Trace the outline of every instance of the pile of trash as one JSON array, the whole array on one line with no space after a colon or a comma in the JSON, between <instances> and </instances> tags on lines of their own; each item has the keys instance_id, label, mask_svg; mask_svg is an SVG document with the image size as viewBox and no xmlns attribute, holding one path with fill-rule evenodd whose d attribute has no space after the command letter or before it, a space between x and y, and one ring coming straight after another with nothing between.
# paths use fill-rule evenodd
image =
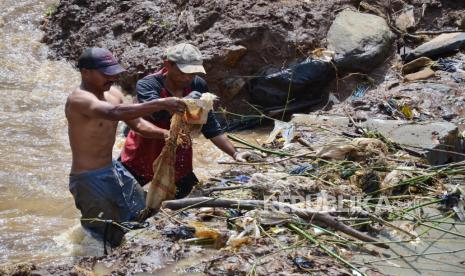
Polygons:
<instances>
[{"instance_id":1,"label":"pile of trash","mask_svg":"<svg viewBox=\"0 0 465 276\"><path fill-rule=\"evenodd\" d=\"M414 155L395 141L357 126L343 127L327 124L304 122L300 119L285 123L276 120L276 127L265 144L251 143L238 136L229 135L235 142L267 157L247 163L230 162L231 168L197 187L188 198L164 201L158 213L148 220L150 227L129 232L121 247L115 249L109 255L100 257L85 257L67 270L82 273L124 274L129 273L184 273L250 275L279 274L283 271L296 275L315 273L322 275L378 275L400 273L395 267L413 256L426 258L429 254L446 254L450 260L460 260L459 250L428 251L434 231L440 235L433 242L454 238L459 244L465 237L462 233L465 216L464 203L465 161L439 165L429 165L426 159ZM376 264L390 260L394 270L387 272ZM398 253L401 248L407 248L416 254ZM425 273L416 263L412 262L412 266Z\"/></svg>"}]
</instances>

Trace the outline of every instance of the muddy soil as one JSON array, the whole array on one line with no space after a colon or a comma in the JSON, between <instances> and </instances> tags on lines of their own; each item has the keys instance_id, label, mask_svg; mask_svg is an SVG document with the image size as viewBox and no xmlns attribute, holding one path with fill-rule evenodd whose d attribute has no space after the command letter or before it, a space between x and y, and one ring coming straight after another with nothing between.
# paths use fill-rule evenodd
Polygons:
<instances>
[{"instance_id":1,"label":"muddy soil","mask_svg":"<svg viewBox=\"0 0 465 276\"><path fill-rule=\"evenodd\" d=\"M147 1L140 0L130 1L110 1L62 0L56 8L56 12L43 23L45 34L43 41L49 45L54 52L53 57L75 61L85 47L96 45L109 48L129 70L123 81L124 87L131 92L137 79L159 68L165 47L181 42L189 41L199 47L205 56L205 66L208 73L207 80L211 91L219 95L224 101L228 101L235 96L232 81L240 77L246 81L265 66L283 67L299 58L308 56L311 50L322 46L328 29L337 12L346 7L355 7L359 1L348 0L310 1L243 1L239 0L215 1L200 0L190 1L157 0Z\"/></svg>"},{"instance_id":2,"label":"muddy soil","mask_svg":"<svg viewBox=\"0 0 465 276\"><path fill-rule=\"evenodd\" d=\"M462 68L465 64L465 56L462 52L446 58L457 66L459 70L452 72L436 70L435 75L427 79L407 83L399 72L402 62L400 58L394 58L386 65L387 69L382 76L382 80L376 81L376 72L372 75L353 75L339 80L340 91L334 95L342 102L335 104L320 113L345 115L348 111L356 120L364 121L370 118L410 120L419 121L429 121L434 120L454 122L458 124L464 124L465 108L465 72ZM404 106L412 112L411 116L401 113Z\"/></svg>"},{"instance_id":3,"label":"muddy soil","mask_svg":"<svg viewBox=\"0 0 465 276\"><path fill-rule=\"evenodd\" d=\"M363 1L351 0L305 1L242 1L238 0L218 1L178 1L158 0L112 1L62 0L43 24L45 34L43 41L49 45L54 52L53 57L75 61L85 47L96 45L106 47L115 53L129 70L123 81L124 87L131 92L137 79L159 68L165 47L180 42L189 41L199 46L206 58L205 65L208 73L207 78L211 90L220 96L224 102L229 101L237 95L237 79L248 80L266 66L284 67L300 58L309 56L311 51L320 47L325 47L325 38L330 25L338 11L348 7L363 10ZM465 29L464 3L459 1L429 1L424 0L408 1L369 1L377 10L389 15L397 13L408 5L413 5L415 13L420 19L415 29L425 30ZM240 98L247 97L247 87L243 87Z\"/></svg>"}]
</instances>

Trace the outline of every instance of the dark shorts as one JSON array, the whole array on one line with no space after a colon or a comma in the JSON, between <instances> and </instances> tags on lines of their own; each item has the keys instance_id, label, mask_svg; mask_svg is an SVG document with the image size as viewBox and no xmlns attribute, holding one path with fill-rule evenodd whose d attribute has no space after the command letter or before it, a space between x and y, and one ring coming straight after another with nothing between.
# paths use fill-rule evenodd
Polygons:
<instances>
[{"instance_id":1,"label":"dark shorts","mask_svg":"<svg viewBox=\"0 0 465 276\"><path fill-rule=\"evenodd\" d=\"M75 175L70 175L69 182L69 188L74 198L76 206L81 212L82 215L81 224L95 236L100 239L104 239L105 229L107 226L106 239L114 246L119 245L126 230L113 224L106 225L104 222L88 220L95 218L103 220L112 220L116 222L123 222L134 221L137 217L140 211L145 208L145 198L144 191L131 174L124 168L120 162L113 161L113 164L107 167Z\"/></svg>"}]
</instances>

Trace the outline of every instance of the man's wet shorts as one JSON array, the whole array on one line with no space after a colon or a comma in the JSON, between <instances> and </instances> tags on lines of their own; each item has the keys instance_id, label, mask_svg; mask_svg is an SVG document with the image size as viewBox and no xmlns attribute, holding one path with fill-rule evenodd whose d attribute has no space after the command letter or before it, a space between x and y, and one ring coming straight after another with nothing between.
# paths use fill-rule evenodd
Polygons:
<instances>
[{"instance_id":1,"label":"man's wet shorts","mask_svg":"<svg viewBox=\"0 0 465 276\"><path fill-rule=\"evenodd\" d=\"M116 225L103 222L100 220L112 220L116 222L121 222L134 221L137 217L140 211L145 208L145 196L143 190L131 174L117 161L113 160L113 162L110 166L78 174L71 174L69 181L69 188L74 198L76 206L82 213L81 224L95 236L102 239L105 237L112 245L118 245L123 237L125 231Z\"/></svg>"}]
</instances>

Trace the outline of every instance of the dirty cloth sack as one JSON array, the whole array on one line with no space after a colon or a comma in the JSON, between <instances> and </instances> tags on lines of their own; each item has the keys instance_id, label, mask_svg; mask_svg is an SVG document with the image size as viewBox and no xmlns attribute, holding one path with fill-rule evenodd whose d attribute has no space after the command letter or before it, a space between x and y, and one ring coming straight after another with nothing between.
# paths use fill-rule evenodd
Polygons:
<instances>
[{"instance_id":1,"label":"dirty cloth sack","mask_svg":"<svg viewBox=\"0 0 465 276\"><path fill-rule=\"evenodd\" d=\"M191 134L195 131L200 130L201 125L206 122L208 113L213 107L213 102L217 97L210 93L204 93L200 99L184 99L187 108L184 114L175 113L171 119L170 130L170 134L166 141L164 148L153 164L153 168L154 176L150 184L146 200L146 214L141 216L146 216L159 210L161 203L165 200L173 199L176 193L175 174L176 147L192 147Z\"/></svg>"},{"instance_id":2,"label":"dirty cloth sack","mask_svg":"<svg viewBox=\"0 0 465 276\"><path fill-rule=\"evenodd\" d=\"M318 150L317 156L321 158L333 160L343 160L347 159L354 160L363 160L370 157L375 157L380 158L384 156L388 152L388 148L381 140L372 138L356 138L349 142L345 140L335 140L332 142L325 145Z\"/></svg>"}]
</instances>

